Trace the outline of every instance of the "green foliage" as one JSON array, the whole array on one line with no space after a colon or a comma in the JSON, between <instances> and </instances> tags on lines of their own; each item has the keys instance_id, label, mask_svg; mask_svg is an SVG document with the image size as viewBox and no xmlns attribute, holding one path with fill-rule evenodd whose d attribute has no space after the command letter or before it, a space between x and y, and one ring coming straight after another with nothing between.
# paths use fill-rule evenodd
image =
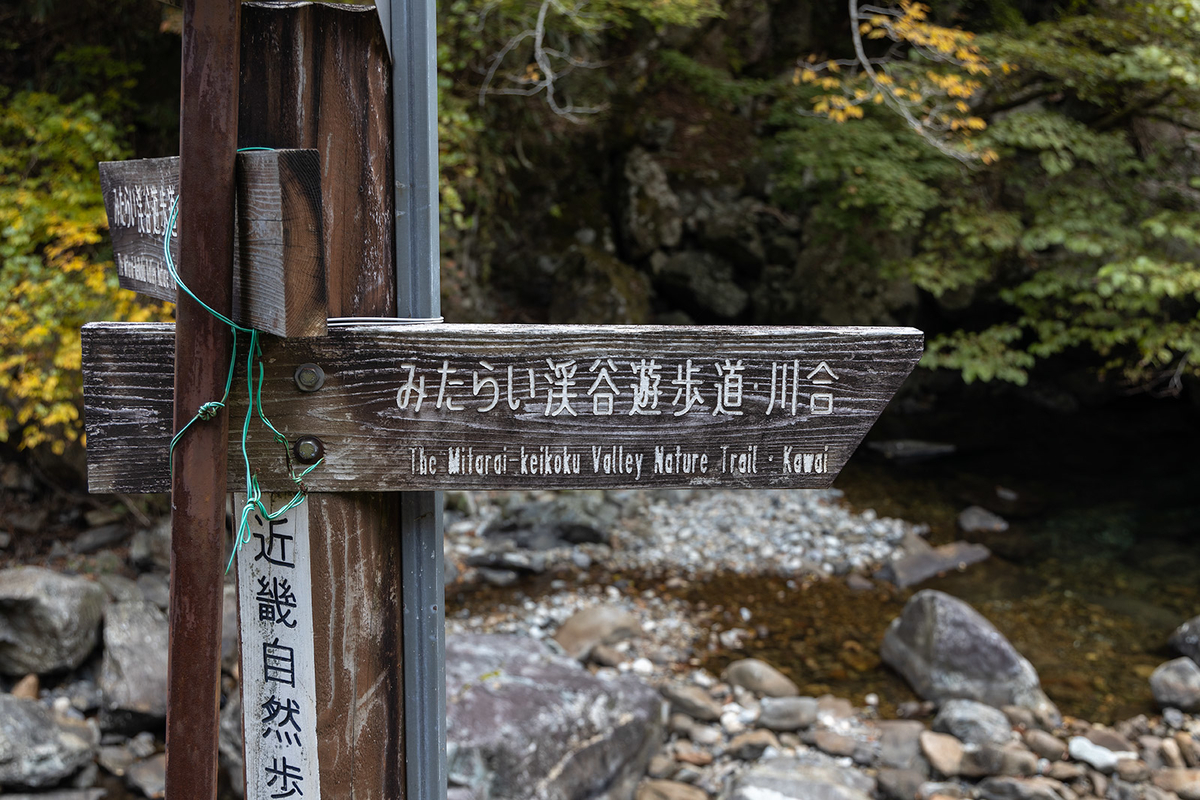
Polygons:
<instances>
[{"instance_id":1,"label":"green foliage","mask_svg":"<svg viewBox=\"0 0 1200 800\"><path fill-rule=\"evenodd\" d=\"M125 156L119 129L101 115L103 102L88 94L68 104L52 94L22 91L10 97L0 93L0 295L4 302L0 325L0 440L8 440L15 422L18 443L26 447L47 443L60 453L81 433L79 329L84 322L100 319L147 320L155 310L138 305L132 293L119 290L112 265L103 257L102 234L106 224L95 162Z\"/></svg>"},{"instance_id":2,"label":"green foliage","mask_svg":"<svg viewBox=\"0 0 1200 800\"><path fill-rule=\"evenodd\" d=\"M880 227L899 232L913 231L941 200L937 183L957 173L958 167L925 145L918 136L882 112L871 108L863 120L847 125L830 124L827 120L797 116L790 127L776 137L777 199L784 204L811 202L820 221L840 230L854 231L867 219Z\"/></svg>"},{"instance_id":3,"label":"green foliage","mask_svg":"<svg viewBox=\"0 0 1200 800\"><path fill-rule=\"evenodd\" d=\"M1001 305L988 321L932 337L923 364L960 371L966 381L997 379L1023 383L1037 360L1082 348L1098 354L1105 369L1119 370L1130 382L1145 383L1185 369L1200 373L1200 167L1196 151L1186 143L1200 109L1200 60L1194 44L1200 29L1200 7L1189 1L1087 3L1088 12L978 37L980 49L992 63L1005 62L1013 67L972 99L974 111L987 119L987 129L975 136L977 146L997 152L999 163L967 170L940 169L925 163L933 149L877 113L839 126L795 117L775 139L781 155L781 188L796 203L807 199L834 226L851 232L863 225L917 233L913 256L887 266L937 298L953 290ZM998 15L1012 25L1011 12Z\"/></svg>"},{"instance_id":4,"label":"green foliage","mask_svg":"<svg viewBox=\"0 0 1200 800\"><path fill-rule=\"evenodd\" d=\"M679 51L667 49L659 52L657 56L663 71L660 80L664 83L678 82L688 87L701 97L714 104L734 105L750 97L774 95L779 87L775 82L751 79L737 79L724 70L702 64Z\"/></svg>"}]
</instances>

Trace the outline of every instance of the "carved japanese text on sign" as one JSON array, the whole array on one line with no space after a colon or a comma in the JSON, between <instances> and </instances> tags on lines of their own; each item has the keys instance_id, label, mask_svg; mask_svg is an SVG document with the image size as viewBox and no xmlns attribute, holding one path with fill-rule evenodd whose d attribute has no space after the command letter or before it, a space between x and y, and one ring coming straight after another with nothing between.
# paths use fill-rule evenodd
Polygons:
<instances>
[{"instance_id":1,"label":"carved japanese text on sign","mask_svg":"<svg viewBox=\"0 0 1200 800\"><path fill-rule=\"evenodd\" d=\"M238 555L239 609L242 656L242 710L246 760L246 798L280 800L292 797L319 798L315 667L307 508L297 508L273 521L253 513L250 520L250 540ZM288 501L291 496L267 495L263 499L273 510ZM246 498L236 498L237 508L241 508Z\"/></svg>"},{"instance_id":2,"label":"carved japanese text on sign","mask_svg":"<svg viewBox=\"0 0 1200 800\"><path fill-rule=\"evenodd\" d=\"M304 481L308 488L322 491L451 488L590 488L683 486L816 487L828 485L921 355L922 334L914 329L844 328L752 328L425 325L406 327L363 327L335 331L326 339L271 341L264 350L264 410L290 440L314 436L323 443L325 459ZM170 383L152 373L158 360L170 362L169 328L110 329L100 325L89 328L84 339L90 369L86 381L92 489L154 481L167 464L119 426L134 413L142 421L168 414ZM271 438L254 434L249 447L265 483L289 473ZM321 366L326 377L322 389L305 393L295 386L295 369L306 362ZM152 469L130 470L133 464L151 464Z\"/></svg>"}]
</instances>

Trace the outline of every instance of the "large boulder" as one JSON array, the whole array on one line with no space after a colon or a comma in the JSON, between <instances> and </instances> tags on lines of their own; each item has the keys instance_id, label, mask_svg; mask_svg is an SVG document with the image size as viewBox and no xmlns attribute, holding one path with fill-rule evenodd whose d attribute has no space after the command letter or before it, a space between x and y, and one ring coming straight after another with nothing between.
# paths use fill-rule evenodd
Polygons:
<instances>
[{"instance_id":1,"label":"large boulder","mask_svg":"<svg viewBox=\"0 0 1200 800\"><path fill-rule=\"evenodd\" d=\"M1172 634L1169 640L1171 647L1181 654L1190 658L1194 661L1200 662L1200 616L1197 616L1180 625Z\"/></svg>"},{"instance_id":2,"label":"large boulder","mask_svg":"<svg viewBox=\"0 0 1200 800\"><path fill-rule=\"evenodd\" d=\"M70 670L80 665L95 648L106 601L106 592L101 586L83 578L66 576L38 567L20 567L0 571L0 673L21 676L31 673L43 674Z\"/></svg>"},{"instance_id":3,"label":"large boulder","mask_svg":"<svg viewBox=\"0 0 1200 800\"><path fill-rule=\"evenodd\" d=\"M466 635L446 637L448 774L452 785L468 789L475 798L493 800L590 800L630 800L651 756L662 742L662 701L657 691L630 676L606 681L593 675L574 660L551 652L546 645L528 638L506 635Z\"/></svg>"},{"instance_id":4,"label":"large boulder","mask_svg":"<svg viewBox=\"0 0 1200 800\"><path fill-rule=\"evenodd\" d=\"M168 622L165 616L154 604L147 601L128 601L114 604L108 609L104 631L104 654L99 682L104 696L104 711L108 726L123 727L128 723L164 720L166 715L167 685Z\"/></svg>"},{"instance_id":5,"label":"large boulder","mask_svg":"<svg viewBox=\"0 0 1200 800\"><path fill-rule=\"evenodd\" d=\"M701 321L720 320L731 320L740 316L747 308L750 296L735 282L732 265L718 257L703 251L682 251L668 256L656 254L651 263L656 288L660 295L693 317Z\"/></svg>"},{"instance_id":6,"label":"large boulder","mask_svg":"<svg viewBox=\"0 0 1200 800\"><path fill-rule=\"evenodd\" d=\"M640 259L661 248L673 248L680 243L683 227L679 198L671 189L665 170L648 152L638 146L628 153L623 172L625 191L622 200L621 231L625 247L632 259Z\"/></svg>"},{"instance_id":7,"label":"large boulder","mask_svg":"<svg viewBox=\"0 0 1200 800\"><path fill-rule=\"evenodd\" d=\"M734 778L727 800L845 800L870 800L875 790L875 781L858 770L838 765L831 758L809 754L803 758L781 757L767 758Z\"/></svg>"},{"instance_id":8,"label":"large boulder","mask_svg":"<svg viewBox=\"0 0 1200 800\"><path fill-rule=\"evenodd\" d=\"M885 634L881 654L884 661L903 676L920 696L939 703L956 698L975 700L993 706L1014 705L1028 708L1048 724L1057 724L1061 719L1057 709L1041 689L1038 675L1032 666L990 622L965 602L935 590L924 590L914 595Z\"/></svg>"},{"instance_id":9,"label":"large boulder","mask_svg":"<svg viewBox=\"0 0 1200 800\"><path fill-rule=\"evenodd\" d=\"M1200 710L1200 667L1191 658L1181 657L1162 664L1155 669L1149 680L1152 691L1156 701L1160 706L1171 707L1190 712Z\"/></svg>"},{"instance_id":10,"label":"large boulder","mask_svg":"<svg viewBox=\"0 0 1200 800\"><path fill-rule=\"evenodd\" d=\"M554 273L549 310L549 323L599 324L644 324L650 321L652 287L648 276L599 248L579 245L571 248L563 257Z\"/></svg>"},{"instance_id":11,"label":"large boulder","mask_svg":"<svg viewBox=\"0 0 1200 800\"><path fill-rule=\"evenodd\" d=\"M92 759L98 738L88 725L68 723L57 718L44 706L36 701L17 698L6 694L0 694L0 788L34 788L52 786L72 775Z\"/></svg>"}]
</instances>

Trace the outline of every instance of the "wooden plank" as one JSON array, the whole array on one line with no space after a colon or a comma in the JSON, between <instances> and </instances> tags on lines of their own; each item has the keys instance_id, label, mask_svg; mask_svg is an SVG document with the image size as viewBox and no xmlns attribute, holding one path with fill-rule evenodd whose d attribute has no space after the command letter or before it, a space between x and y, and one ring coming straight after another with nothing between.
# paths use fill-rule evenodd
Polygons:
<instances>
[{"instance_id":1,"label":"wooden plank","mask_svg":"<svg viewBox=\"0 0 1200 800\"><path fill-rule=\"evenodd\" d=\"M315 148L319 150L327 293L330 317L395 315L392 230L394 189L390 167L391 118L390 73L384 40L373 8L301 3L244 3L243 7L242 70L239 147ZM299 510L308 514L314 598L320 786L325 797L390 800L404 796L405 754L401 645L399 496L356 494L310 494Z\"/></svg>"},{"instance_id":2,"label":"wooden plank","mask_svg":"<svg viewBox=\"0 0 1200 800\"><path fill-rule=\"evenodd\" d=\"M697 486L807 488L828 486L921 355L923 335L910 328L822 328L421 325L333 329L325 339L274 341L264 347L263 409L289 440L314 435L324 443L325 461L304 480L311 490L368 491L423 489L652 488ZM143 424L160 418L170 393L157 361L166 357L166 327L96 323L84 329L86 419L89 445L89 480L93 491L142 491L161 484L166 473L163 445ZM281 447L255 431L248 448L263 485L276 491L288 488ZM305 362L321 365L326 375L323 389L307 395L294 387L294 369Z\"/></svg>"},{"instance_id":3,"label":"wooden plank","mask_svg":"<svg viewBox=\"0 0 1200 800\"><path fill-rule=\"evenodd\" d=\"M387 316L395 313L392 217L394 203L390 157L391 128L388 57L376 12L370 5L357 8L308 3L244 3L242 98L258 98L242 102L239 119L239 147L314 148L320 153L321 211L329 316Z\"/></svg>"},{"instance_id":4,"label":"wooden plank","mask_svg":"<svg viewBox=\"0 0 1200 800\"><path fill-rule=\"evenodd\" d=\"M316 150L292 150L241 152L237 158L237 221L234 250L234 295L233 318L237 323L281 336L317 336L325 334L327 313L320 187L320 160ZM162 243L179 186L179 158L166 158L100 163L100 174L120 286L157 299L176 302L177 290L167 268ZM179 263L178 226L171 242L172 258Z\"/></svg>"},{"instance_id":5,"label":"wooden plank","mask_svg":"<svg viewBox=\"0 0 1200 800\"><path fill-rule=\"evenodd\" d=\"M309 800L320 800L313 601L309 548L309 509L298 506L272 522L255 513L249 517L250 541L244 545L237 560L243 736L245 744L245 798L265 798L275 795L299 796ZM272 513L282 508L293 495L268 494L263 496L264 504ZM240 509L245 504L245 495L235 495L235 506Z\"/></svg>"}]
</instances>

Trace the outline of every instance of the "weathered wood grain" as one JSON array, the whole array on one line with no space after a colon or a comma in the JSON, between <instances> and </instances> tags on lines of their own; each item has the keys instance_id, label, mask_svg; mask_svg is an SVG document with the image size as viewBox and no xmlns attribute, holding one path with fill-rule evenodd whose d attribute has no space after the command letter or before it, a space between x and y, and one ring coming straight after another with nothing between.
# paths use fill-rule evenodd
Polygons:
<instances>
[{"instance_id":1,"label":"weathered wood grain","mask_svg":"<svg viewBox=\"0 0 1200 800\"><path fill-rule=\"evenodd\" d=\"M320 176L329 317L395 314L392 217L394 205L390 156L391 128L389 63L377 13L371 6L355 7L296 2L244 3L239 147L314 148L320 153Z\"/></svg>"},{"instance_id":2,"label":"weathered wood grain","mask_svg":"<svg viewBox=\"0 0 1200 800\"><path fill-rule=\"evenodd\" d=\"M394 316L393 191L390 159L391 129L390 69L383 34L374 8L302 3L244 3L242 13L242 101L239 118L239 147L316 148L320 154L321 204L329 316ZM309 514L314 601L320 783L323 796L361 800L395 800L404 796L405 775L401 638L399 516L399 495L312 493L298 510Z\"/></svg>"},{"instance_id":3,"label":"weathered wood grain","mask_svg":"<svg viewBox=\"0 0 1200 800\"><path fill-rule=\"evenodd\" d=\"M322 440L327 459L304 480L312 490L365 491L422 489L653 488L698 486L807 488L828 486L921 355L922 333L904 328L820 328L423 325L334 329L323 339L273 341L264 347L263 409L289 440L308 435ZM163 432L148 433L171 398L158 359L168 359L166 327L96 324L85 327L85 394L92 491L146 491L160 485L166 472ZM282 491L289 485L282 450L258 426L250 438L249 451L264 487ZM294 388L294 368L311 361L326 373L324 389L308 395ZM657 407L648 406L647 385L638 386L643 407L634 409L639 363L658 365ZM684 390L690 363L697 400L688 408ZM419 411L416 402L422 379L425 393ZM619 465L605 466L615 447ZM245 407L233 404L234 419L240 419ZM740 395L726 377L741 379ZM511 366L514 384L510 403L508 376ZM529 370L534 370L533 397L529 391Z\"/></svg>"},{"instance_id":4,"label":"weathered wood grain","mask_svg":"<svg viewBox=\"0 0 1200 800\"><path fill-rule=\"evenodd\" d=\"M237 156L237 221L234 250L234 321L280 336L320 336L325 332L328 309L324 263L319 157L315 149L242 152ZM120 286L157 299L176 302L177 290L168 271L163 250L163 240L179 184L179 158L166 158L100 163L100 174ZM177 233L171 240L172 258L179 263L179 241Z\"/></svg>"}]
</instances>

